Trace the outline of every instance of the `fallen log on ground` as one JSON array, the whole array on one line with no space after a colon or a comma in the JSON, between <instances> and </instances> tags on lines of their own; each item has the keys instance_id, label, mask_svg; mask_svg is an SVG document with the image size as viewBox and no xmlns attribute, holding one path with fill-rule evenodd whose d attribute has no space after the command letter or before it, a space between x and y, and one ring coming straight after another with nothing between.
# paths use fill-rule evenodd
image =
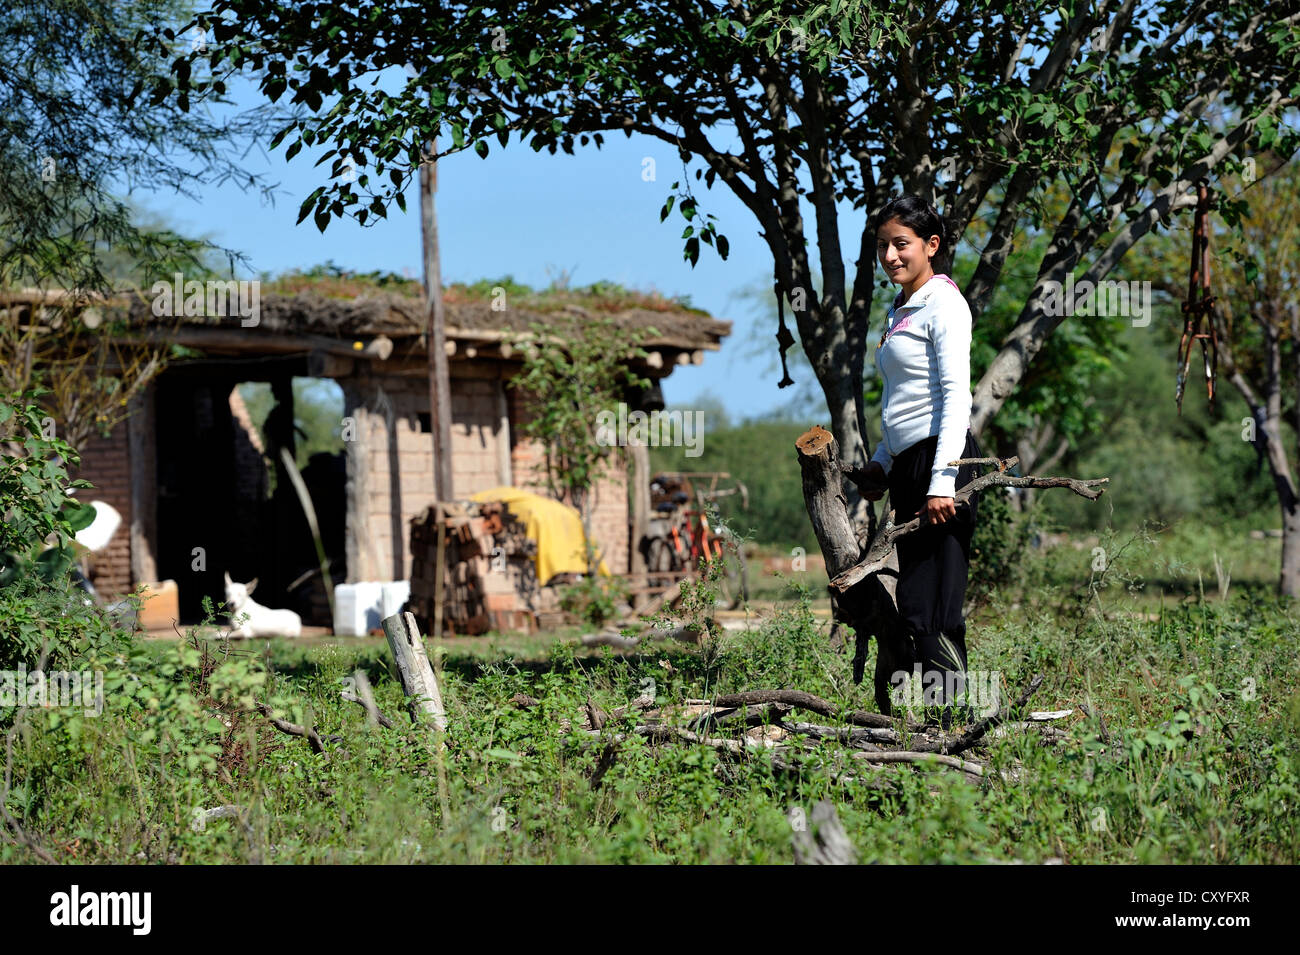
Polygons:
<instances>
[{"instance_id":1,"label":"fallen log on ground","mask_svg":"<svg viewBox=\"0 0 1300 955\"><path fill-rule=\"evenodd\" d=\"M958 769L975 776L984 776L987 770L984 764L960 759L938 753L906 751L883 751L866 753L861 757L870 763L884 763L901 762L943 765ZM1003 778L1010 782L1010 778L1003 773Z\"/></svg>"},{"instance_id":2,"label":"fallen log on ground","mask_svg":"<svg viewBox=\"0 0 1300 955\"><path fill-rule=\"evenodd\" d=\"M669 629L657 628L648 628L635 636L624 636L619 631L610 629L581 636L580 641L585 646L607 645L619 649L628 650L637 648L643 641L669 639L697 646L702 636L697 628L686 625Z\"/></svg>"},{"instance_id":3,"label":"fallen log on ground","mask_svg":"<svg viewBox=\"0 0 1300 955\"><path fill-rule=\"evenodd\" d=\"M781 721L794 708L786 704L778 703L750 704L742 707L718 707L710 705L703 708L690 725L696 732L701 732L711 724L736 724L748 726L765 725ZM647 718L655 714L647 713Z\"/></svg>"}]
</instances>

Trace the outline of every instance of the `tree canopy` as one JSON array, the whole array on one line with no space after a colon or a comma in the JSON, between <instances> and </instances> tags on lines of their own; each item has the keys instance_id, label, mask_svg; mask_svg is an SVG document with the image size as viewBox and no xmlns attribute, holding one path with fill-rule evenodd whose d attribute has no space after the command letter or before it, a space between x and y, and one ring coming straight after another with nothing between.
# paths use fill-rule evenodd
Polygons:
<instances>
[{"instance_id":1,"label":"tree canopy","mask_svg":"<svg viewBox=\"0 0 1300 955\"><path fill-rule=\"evenodd\" d=\"M648 136L675 145L707 189L721 181L751 210L773 255L774 270L825 398L844 460L864 460L863 371L877 260L868 217L900 190L940 201L949 232L960 240L978 219L986 223L977 264L963 286L977 321L1000 277L1017 223L1028 222L1049 236L1029 296L975 390L972 427L981 432L1025 374L1049 335L1066 318L1043 309L1051 285L1080 270L1080 281L1105 278L1137 241L1191 202L1194 181L1267 149L1291 156L1300 133L1284 121L1300 93L1300 14L1275 7L1206 0L1184 4L1148 0L915 2L896 0L811 2L669 0L613 5L589 3L426 4L397 0L378 5L217 0L196 19L216 39L209 52L190 54L176 71L176 95L203 96L208 88L188 65L203 58L212 71L250 69L266 95L309 108L275 137L289 157L308 145L325 144L331 179L310 193L299 212L323 229L334 216L384 216L424 157L424 144L449 131L449 142L436 156L473 148L482 157L515 136L540 151L599 145L610 130ZM686 176L673 184L662 214L684 217L684 255L694 263L705 243L727 256L725 236ZM848 279L839 226L845 203L862 224L855 273ZM1053 186L1067 190L1063 212L1049 220L1045 197ZM1237 115L1225 128L1219 110L1226 105ZM815 255L822 288L811 285Z\"/></svg>"},{"instance_id":2,"label":"tree canopy","mask_svg":"<svg viewBox=\"0 0 1300 955\"><path fill-rule=\"evenodd\" d=\"M284 123L289 111L268 104L234 115L213 115L212 107L227 113L230 103L220 80L208 84L203 108L192 109L187 96L167 97L172 82L170 70L181 54L206 45L200 32L160 45L157 32L190 17L194 5L183 0L62 0L56 3L15 0L0 7L0 156L8 173L0 179L0 285L53 286L82 293L110 291L128 274L144 283L183 264L206 272L211 243L187 239L142 218L125 195L139 189L195 197L195 185L232 179L269 195L270 185L241 168L235 145ZM137 44L146 35L155 41Z\"/></svg>"}]
</instances>

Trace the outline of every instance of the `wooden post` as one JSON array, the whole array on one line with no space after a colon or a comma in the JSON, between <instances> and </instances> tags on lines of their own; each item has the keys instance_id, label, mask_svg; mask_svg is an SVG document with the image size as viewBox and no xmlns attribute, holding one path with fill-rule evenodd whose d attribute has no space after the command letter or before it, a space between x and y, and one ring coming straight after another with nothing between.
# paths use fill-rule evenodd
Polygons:
<instances>
[{"instance_id":1,"label":"wooden post","mask_svg":"<svg viewBox=\"0 0 1300 955\"><path fill-rule=\"evenodd\" d=\"M648 570L645 557L640 547L641 541L647 535L650 516L650 481L648 448L638 443L631 446L629 452L633 467L629 476L632 505L632 520L629 569L633 574L644 573Z\"/></svg>"},{"instance_id":2,"label":"wooden post","mask_svg":"<svg viewBox=\"0 0 1300 955\"><path fill-rule=\"evenodd\" d=\"M400 680L412 706L431 717L437 730L444 734L448 729L439 687L413 615L406 611L386 618L382 622L388 644L396 662Z\"/></svg>"},{"instance_id":3,"label":"wooden post","mask_svg":"<svg viewBox=\"0 0 1300 955\"><path fill-rule=\"evenodd\" d=\"M157 496L156 425L154 404L155 386L151 381L131 399L132 412L126 422L129 446L129 470L131 485L130 559L133 587L158 581L156 557L157 537Z\"/></svg>"},{"instance_id":4,"label":"wooden post","mask_svg":"<svg viewBox=\"0 0 1300 955\"><path fill-rule=\"evenodd\" d=\"M441 639L444 607L444 576L446 571L445 552L445 523L446 517L441 502L436 502L434 506L437 524L435 564L433 635L435 642Z\"/></svg>"},{"instance_id":5,"label":"wooden post","mask_svg":"<svg viewBox=\"0 0 1300 955\"><path fill-rule=\"evenodd\" d=\"M436 171L434 162L423 162L420 168L420 193L425 284L428 310L427 348L431 426L434 459L433 464L434 498L439 501L453 499L451 456L451 402L440 270L440 258L434 202L436 186ZM436 138L427 143L429 154L436 152Z\"/></svg>"},{"instance_id":6,"label":"wooden post","mask_svg":"<svg viewBox=\"0 0 1300 955\"><path fill-rule=\"evenodd\" d=\"M498 480L501 486L513 486L511 458L511 447L508 399L506 392L507 378L498 378L496 390L498 427L497 438Z\"/></svg>"},{"instance_id":7,"label":"wooden post","mask_svg":"<svg viewBox=\"0 0 1300 955\"><path fill-rule=\"evenodd\" d=\"M380 572L380 564L369 532L371 499L370 492L370 469L372 465L370 454L373 417L365 406L363 384L354 381L344 387L345 402L344 414L352 419L352 432L349 440L343 441L346 461L346 501L345 540L348 583L375 579Z\"/></svg>"}]
</instances>

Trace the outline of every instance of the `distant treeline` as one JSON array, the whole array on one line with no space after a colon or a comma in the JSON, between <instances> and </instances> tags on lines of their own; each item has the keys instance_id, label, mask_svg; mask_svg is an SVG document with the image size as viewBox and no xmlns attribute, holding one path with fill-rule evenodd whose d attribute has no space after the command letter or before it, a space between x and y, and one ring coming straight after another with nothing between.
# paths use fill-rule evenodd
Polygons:
<instances>
[{"instance_id":1,"label":"distant treeline","mask_svg":"<svg viewBox=\"0 0 1300 955\"><path fill-rule=\"evenodd\" d=\"M1103 424L1076 443L1050 473L1088 478L1110 476L1109 491L1095 505L1064 490L1039 491L1031 513L1045 527L1090 531L1107 526L1136 527L1144 518L1169 523L1191 517L1214 526L1256 517L1260 527L1279 527L1276 501L1267 465L1257 470L1256 450L1243 436L1247 407L1226 383L1220 380L1215 411L1209 412L1196 354L1181 417L1174 403L1174 349L1165 332L1155 326L1125 330L1124 353L1094 392ZM815 553L816 542L804 509L794 441L808 427L826 420L727 423L724 415L708 415L701 457L687 458L682 448L650 448L653 470L725 471L747 484L750 494L748 511L741 511L735 497L721 502L720 513L759 544L783 548L802 546ZM868 410L868 426L873 442L879 435L879 406ZM1285 437L1294 446L1294 433Z\"/></svg>"}]
</instances>

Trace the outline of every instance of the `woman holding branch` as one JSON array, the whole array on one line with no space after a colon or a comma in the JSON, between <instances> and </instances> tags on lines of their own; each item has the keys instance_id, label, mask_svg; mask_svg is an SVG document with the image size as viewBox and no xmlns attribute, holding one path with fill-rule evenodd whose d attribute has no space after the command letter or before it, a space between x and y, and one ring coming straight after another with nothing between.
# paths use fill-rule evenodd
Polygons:
<instances>
[{"instance_id":1,"label":"woman holding branch","mask_svg":"<svg viewBox=\"0 0 1300 955\"><path fill-rule=\"evenodd\" d=\"M886 327L875 350L875 365L882 379L882 439L865 472L877 489L865 497L878 501L888 489L896 525L920 516L922 528L897 540L899 575L896 594L899 612L910 635L893 654L906 668L891 680L896 686L920 666L925 703L943 705L940 720L945 729L951 727L954 701L964 699L967 662L963 605L967 585L970 544L977 513L977 495L957 506L954 492L978 476L977 465L950 466L952 460L983 456L969 427L971 407L970 366L972 314L961 292L948 275L934 270L935 263L944 268L951 252L942 220L931 205L915 195L889 201L876 218L877 256L889 279L901 287L886 317ZM971 719L970 707L960 706L956 714L963 722Z\"/></svg>"}]
</instances>

